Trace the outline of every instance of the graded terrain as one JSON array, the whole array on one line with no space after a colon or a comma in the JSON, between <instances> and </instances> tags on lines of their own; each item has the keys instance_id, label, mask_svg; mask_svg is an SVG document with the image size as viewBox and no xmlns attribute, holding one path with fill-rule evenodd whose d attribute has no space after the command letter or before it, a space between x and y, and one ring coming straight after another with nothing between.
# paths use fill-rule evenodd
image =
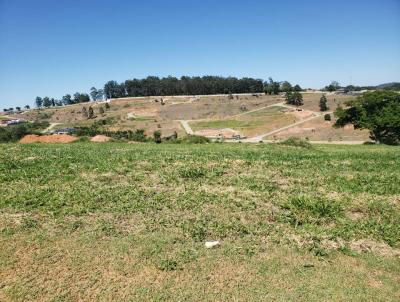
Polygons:
<instances>
[{"instance_id":1,"label":"graded terrain","mask_svg":"<svg viewBox=\"0 0 400 302\"><path fill-rule=\"evenodd\" d=\"M398 148L379 145L346 146L316 145L306 148L274 144L224 144L216 143L200 145L179 144L73 143L67 145L45 144L0 144L0 301L200 301L398 301L400 277L400 157ZM206 240L220 240L220 247L205 249Z\"/></svg>"},{"instance_id":2,"label":"graded terrain","mask_svg":"<svg viewBox=\"0 0 400 302\"><path fill-rule=\"evenodd\" d=\"M347 95L327 94L329 111L320 113L318 104L322 93L303 93L304 105L299 107L285 105L285 100L283 95L272 96L263 94L254 94L203 96L140 97L133 98L113 99L109 104L111 108L103 113L99 112L100 108L105 106L105 102L87 103L37 110L31 110L12 116L32 121L47 121L52 124L48 131L68 127L89 126L96 122L106 121L102 128L108 130L125 130L144 129L147 135L151 136L155 130L160 130L163 136L169 136L176 132L180 138L188 134L194 134L212 137L219 137L231 138L235 135L248 138L248 142L257 142L261 140L283 140L293 136L314 141L349 141L362 142L370 140L368 131L355 130L350 126L338 129L332 127L335 120L333 113L337 106L352 97ZM92 119L87 119L82 113L82 107L93 107L96 116ZM330 114L332 121L324 121L324 114Z\"/></svg>"}]
</instances>

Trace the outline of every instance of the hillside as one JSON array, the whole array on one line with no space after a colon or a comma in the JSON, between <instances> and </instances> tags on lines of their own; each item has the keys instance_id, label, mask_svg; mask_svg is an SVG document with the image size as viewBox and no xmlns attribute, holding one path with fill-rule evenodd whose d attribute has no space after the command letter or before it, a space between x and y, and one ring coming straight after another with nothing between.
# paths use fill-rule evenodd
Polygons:
<instances>
[{"instance_id":1,"label":"hillside","mask_svg":"<svg viewBox=\"0 0 400 302\"><path fill-rule=\"evenodd\" d=\"M149 136L156 130L160 130L163 136L169 136L176 131L180 137L191 133L212 137L224 136L229 139L234 135L246 137L248 141L271 140L280 140L293 136L304 138L314 141L363 141L368 140L368 131L354 131L351 127L340 129L331 128L335 120L325 122L323 114L329 113L333 119L332 111L340 104L344 102L350 96L327 94L329 111L324 113L319 112L319 100L322 93L303 93L304 105L297 108L285 104L283 95L275 96L260 94L197 96L147 97L112 99L110 103L110 109L103 114L99 112L101 107L105 108L104 102L88 103L38 110L36 109L12 116L20 119L47 121L53 124L52 129L82 126L87 126L104 119L104 128L108 130L144 129ZM89 119L82 114L82 108L92 105L95 115L94 119Z\"/></svg>"}]
</instances>

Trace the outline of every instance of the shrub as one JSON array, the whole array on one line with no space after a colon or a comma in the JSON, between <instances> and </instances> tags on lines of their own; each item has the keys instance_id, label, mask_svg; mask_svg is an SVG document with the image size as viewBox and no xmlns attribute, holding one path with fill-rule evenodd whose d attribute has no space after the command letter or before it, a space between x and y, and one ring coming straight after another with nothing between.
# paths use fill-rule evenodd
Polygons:
<instances>
[{"instance_id":1,"label":"shrub","mask_svg":"<svg viewBox=\"0 0 400 302\"><path fill-rule=\"evenodd\" d=\"M307 148L311 148L312 146L309 142L300 138L292 137L282 142L280 142L281 145L285 145L298 147Z\"/></svg>"},{"instance_id":2,"label":"shrub","mask_svg":"<svg viewBox=\"0 0 400 302\"><path fill-rule=\"evenodd\" d=\"M189 135L187 136L181 140L179 141L183 143L194 144L200 144L209 143L210 141L210 139L206 137L202 136L194 135Z\"/></svg>"},{"instance_id":3,"label":"shrub","mask_svg":"<svg viewBox=\"0 0 400 302\"><path fill-rule=\"evenodd\" d=\"M327 121L331 121L331 115L329 114L325 114L324 116L324 120Z\"/></svg>"},{"instance_id":4,"label":"shrub","mask_svg":"<svg viewBox=\"0 0 400 302\"><path fill-rule=\"evenodd\" d=\"M157 143L161 143L162 139L161 141L161 131L158 130L153 132L154 142Z\"/></svg>"},{"instance_id":5,"label":"shrub","mask_svg":"<svg viewBox=\"0 0 400 302\"><path fill-rule=\"evenodd\" d=\"M316 224L320 224L324 222L334 220L341 215L343 210L341 206L337 201L324 198L305 196L296 196L298 197L291 198L284 206L285 209L289 210L288 216L292 224L299 225L307 223Z\"/></svg>"},{"instance_id":6,"label":"shrub","mask_svg":"<svg viewBox=\"0 0 400 302\"><path fill-rule=\"evenodd\" d=\"M16 125L9 126L0 128L0 142L13 142L17 141L26 135L31 134L40 134L40 129L44 129L48 127L49 123L47 122L36 122L32 123L27 123Z\"/></svg>"},{"instance_id":7,"label":"shrub","mask_svg":"<svg viewBox=\"0 0 400 302\"><path fill-rule=\"evenodd\" d=\"M165 271L173 271L178 269L178 263L175 259L171 259L167 258L165 259L161 259L159 264L158 267L160 270Z\"/></svg>"}]
</instances>

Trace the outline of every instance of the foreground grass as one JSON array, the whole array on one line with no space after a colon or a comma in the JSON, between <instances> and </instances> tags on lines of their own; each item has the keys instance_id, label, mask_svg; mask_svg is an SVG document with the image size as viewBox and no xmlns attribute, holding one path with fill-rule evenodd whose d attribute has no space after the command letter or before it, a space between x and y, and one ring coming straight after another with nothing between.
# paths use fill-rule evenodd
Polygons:
<instances>
[{"instance_id":1,"label":"foreground grass","mask_svg":"<svg viewBox=\"0 0 400 302\"><path fill-rule=\"evenodd\" d=\"M395 301L399 299L400 263L398 255L400 232L400 157L398 148L381 146L320 146L309 149L275 145L216 144L202 145L103 144L77 143L66 145L0 145L0 300L54 300L58 301L93 300L128 300L181 301L217 300L346 301L351 300ZM221 240L221 247L210 250L204 249L204 240Z\"/></svg>"}]
</instances>

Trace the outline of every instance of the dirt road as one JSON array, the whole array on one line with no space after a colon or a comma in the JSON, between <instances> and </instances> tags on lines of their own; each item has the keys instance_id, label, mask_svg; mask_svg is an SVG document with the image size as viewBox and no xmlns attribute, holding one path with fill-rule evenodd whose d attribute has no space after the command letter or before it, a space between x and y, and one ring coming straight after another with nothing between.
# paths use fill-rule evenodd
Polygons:
<instances>
[{"instance_id":1,"label":"dirt road","mask_svg":"<svg viewBox=\"0 0 400 302\"><path fill-rule=\"evenodd\" d=\"M60 124L61 123L50 123L49 127L48 127L41 132L43 133L47 133L51 131L54 127Z\"/></svg>"},{"instance_id":2,"label":"dirt road","mask_svg":"<svg viewBox=\"0 0 400 302\"><path fill-rule=\"evenodd\" d=\"M188 135L193 135L194 133L188 122L189 121L183 120L179 120L179 121L184 129Z\"/></svg>"}]
</instances>

